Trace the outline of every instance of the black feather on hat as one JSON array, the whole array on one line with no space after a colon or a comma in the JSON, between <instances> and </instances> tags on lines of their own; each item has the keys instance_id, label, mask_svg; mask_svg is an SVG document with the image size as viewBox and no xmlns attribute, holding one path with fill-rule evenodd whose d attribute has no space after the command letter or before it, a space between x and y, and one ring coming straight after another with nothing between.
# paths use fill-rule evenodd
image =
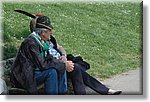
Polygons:
<instances>
[{"instance_id":1,"label":"black feather on hat","mask_svg":"<svg viewBox=\"0 0 150 102\"><path fill-rule=\"evenodd\" d=\"M22 10L13 10L16 12L23 14L32 18L36 18L36 16L32 15L32 14Z\"/></svg>"},{"instance_id":2,"label":"black feather on hat","mask_svg":"<svg viewBox=\"0 0 150 102\"><path fill-rule=\"evenodd\" d=\"M31 29L31 24L30 27L31 31L35 28L42 28L51 29L49 30L53 29L53 25L52 27L51 22L49 18L50 17L45 16L41 16L37 17L33 15L32 14L22 10L13 10L15 11L30 17L34 19L36 21L34 23L35 25L36 26ZM33 23L32 26L34 26Z\"/></svg>"}]
</instances>

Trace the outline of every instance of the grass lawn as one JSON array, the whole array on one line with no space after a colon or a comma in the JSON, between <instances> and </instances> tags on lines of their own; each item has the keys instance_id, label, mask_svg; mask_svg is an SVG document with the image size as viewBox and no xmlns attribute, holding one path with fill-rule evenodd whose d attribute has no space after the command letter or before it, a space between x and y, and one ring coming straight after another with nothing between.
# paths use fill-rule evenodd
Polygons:
<instances>
[{"instance_id":1,"label":"grass lawn","mask_svg":"<svg viewBox=\"0 0 150 102\"><path fill-rule=\"evenodd\" d=\"M133 69L141 67L142 55L142 22L141 24L142 16L142 6L138 3L106 3L101 3L45 3L41 4L37 3L32 4L16 3L3 3L2 7L3 7L2 13L4 18L3 21L3 35L4 43L2 47L4 51L3 58L4 60L10 57L14 57L16 54L16 50L19 46L23 39L27 37L30 33L29 28L29 24L30 18L24 15L14 12L15 9L19 9L27 11L33 14L42 13L50 17L51 20L54 27L54 34L59 44L63 46L67 52L76 55L80 55L91 65L91 69L87 71L92 75L103 79L108 78L113 75L121 73L131 69Z\"/></svg>"}]
</instances>

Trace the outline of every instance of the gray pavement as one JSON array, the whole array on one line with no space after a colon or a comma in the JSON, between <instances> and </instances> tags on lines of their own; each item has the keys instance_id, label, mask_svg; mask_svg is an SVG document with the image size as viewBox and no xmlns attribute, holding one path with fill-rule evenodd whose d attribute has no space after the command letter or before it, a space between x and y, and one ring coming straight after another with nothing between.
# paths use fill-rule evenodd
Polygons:
<instances>
[{"instance_id":1,"label":"gray pavement","mask_svg":"<svg viewBox=\"0 0 150 102\"><path fill-rule=\"evenodd\" d=\"M118 90L122 90L122 95L138 95L142 94L142 69L137 69L135 70L131 70L127 72L117 75L103 81L102 80L103 84L104 84L108 87L110 87L112 89ZM87 87L86 90L88 94L99 94L95 92L91 89Z\"/></svg>"}]
</instances>

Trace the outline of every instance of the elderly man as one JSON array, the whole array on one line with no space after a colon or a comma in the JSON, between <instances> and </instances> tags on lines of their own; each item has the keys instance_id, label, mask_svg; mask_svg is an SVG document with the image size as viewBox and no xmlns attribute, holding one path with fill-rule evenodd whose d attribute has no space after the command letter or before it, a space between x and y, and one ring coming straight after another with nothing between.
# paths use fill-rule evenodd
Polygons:
<instances>
[{"instance_id":1,"label":"elderly man","mask_svg":"<svg viewBox=\"0 0 150 102\"><path fill-rule=\"evenodd\" d=\"M36 22L35 27L33 31L29 37L25 39L22 43L20 47L13 65L11 69L11 81L13 86L16 87L23 88L27 90L29 94L38 94L37 89L37 85L44 83L45 87L45 93L48 94L63 94L67 92L66 70L69 72L73 71L74 65L75 64L71 62L73 61L63 61L55 58L51 55L50 55L48 50L50 45L49 40L51 39L50 37L52 33L52 26L50 20L47 16L41 16L36 19Z\"/></svg>"},{"instance_id":2,"label":"elderly man","mask_svg":"<svg viewBox=\"0 0 150 102\"><path fill-rule=\"evenodd\" d=\"M79 95L87 94L85 89L85 85L89 86L91 88L100 94L109 95L116 95L121 94L121 91L119 91L113 90L107 87L97 80L88 74L85 70L89 68L89 64L84 61L83 60L81 57L75 57L71 55L69 55L67 56L65 51L64 48L57 43L55 38L51 35L50 43L49 48L49 53L55 58L61 61L65 61L70 60L74 62L70 64L73 64L72 70L68 71L69 79L70 77L73 85L74 93L74 94ZM37 21L37 19L45 15L41 14L38 14L34 17L33 15L32 19L33 18L30 23L30 28L31 32L35 29Z\"/></svg>"}]
</instances>

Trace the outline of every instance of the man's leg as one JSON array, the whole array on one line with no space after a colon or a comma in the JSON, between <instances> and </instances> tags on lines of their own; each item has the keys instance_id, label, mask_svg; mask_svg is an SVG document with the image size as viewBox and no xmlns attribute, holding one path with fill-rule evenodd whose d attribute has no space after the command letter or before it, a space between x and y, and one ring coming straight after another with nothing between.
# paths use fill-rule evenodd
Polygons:
<instances>
[{"instance_id":1,"label":"man's leg","mask_svg":"<svg viewBox=\"0 0 150 102\"><path fill-rule=\"evenodd\" d=\"M68 74L71 79L74 91L74 94L78 95L82 95L86 94L85 87L82 76L81 68L78 68L80 67L76 64L73 66L75 66L73 71L69 73Z\"/></svg>"},{"instance_id":2,"label":"man's leg","mask_svg":"<svg viewBox=\"0 0 150 102\"><path fill-rule=\"evenodd\" d=\"M35 71L35 76L37 83L37 85L43 84L43 82L45 86L45 90L46 94L52 94L53 95L58 94L58 78L56 69L52 68L49 68L49 69L41 71Z\"/></svg>"},{"instance_id":3,"label":"man's leg","mask_svg":"<svg viewBox=\"0 0 150 102\"><path fill-rule=\"evenodd\" d=\"M59 94L66 94L67 92L67 79L66 70L63 75L62 73L61 76L59 73L58 78L58 84L59 90Z\"/></svg>"},{"instance_id":4,"label":"man's leg","mask_svg":"<svg viewBox=\"0 0 150 102\"><path fill-rule=\"evenodd\" d=\"M86 72L81 69L82 71L82 75L85 85L86 85L92 89L100 94L108 94L108 92L109 88L108 88L100 82L91 76Z\"/></svg>"}]
</instances>

